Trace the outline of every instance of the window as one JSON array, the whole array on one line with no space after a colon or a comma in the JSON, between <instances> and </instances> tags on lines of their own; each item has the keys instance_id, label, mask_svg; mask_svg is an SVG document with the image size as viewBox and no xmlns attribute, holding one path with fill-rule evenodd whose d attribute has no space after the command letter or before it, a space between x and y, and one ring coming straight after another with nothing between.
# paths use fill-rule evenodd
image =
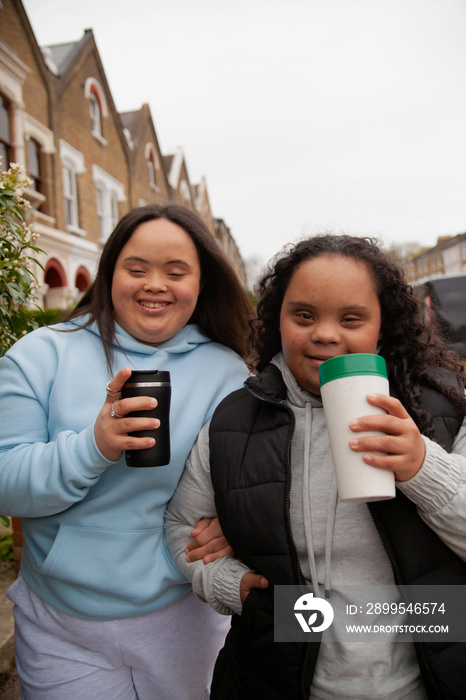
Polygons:
<instances>
[{"instance_id":1,"label":"window","mask_svg":"<svg viewBox=\"0 0 466 700\"><path fill-rule=\"evenodd\" d=\"M92 167L92 174L96 189L96 207L99 226L100 241L104 243L118 222L119 216L118 203L126 200L124 189L124 185L98 166L94 164Z\"/></svg>"},{"instance_id":2,"label":"window","mask_svg":"<svg viewBox=\"0 0 466 700\"><path fill-rule=\"evenodd\" d=\"M118 199L115 192L107 191L101 187L97 187L97 212L99 223L100 240L103 242L113 230L118 222L119 217L118 206Z\"/></svg>"},{"instance_id":3,"label":"window","mask_svg":"<svg viewBox=\"0 0 466 700\"><path fill-rule=\"evenodd\" d=\"M60 158L62 163L63 185L63 195L64 199L66 227L69 232L81 235L85 235L85 231L79 227L79 214L78 183L77 176L85 172L84 161L84 157L79 151L63 140L60 140Z\"/></svg>"},{"instance_id":4,"label":"window","mask_svg":"<svg viewBox=\"0 0 466 700\"><path fill-rule=\"evenodd\" d=\"M182 180L180 183L180 192L186 206L190 203L191 199L189 186L186 180Z\"/></svg>"},{"instance_id":5,"label":"window","mask_svg":"<svg viewBox=\"0 0 466 700\"><path fill-rule=\"evenodd\" d=\"M158 158L153 143L147 142L145 148L145 156L147 163L148 167L149 183L150 188L156 192L160 192L156 182L156 172L160 167Z\"/></svg>"},{"instance_id":6,"label":"window","mask_svg":"<svg viewBox=\"0 0 466 700\"><path fill-rule=\"evenodd\" d=\"M90 77L85 81L84 90L85 98L89 100L89 109L91 125L91 132L96 139L103 145L107 144L106 140L103 136L103 119L108 118L108 109L105 94L100 84L95 78Z\"/></svg>"},{"instance_id":7,"label":"window","mask_svg":"<svg viewBox=\"0 0 466 700\"><path fill-rule=\"evenodd\" d=\"M7 170L12 157L11 141L10 118L9 105L5 99L0 95L0 156L2 160L2 169Z\"/></svg>"},{"instance_id":8,"label":"window","mask_svg":"<svg viewBox=\"0 0 466 700\"><path fill-rule=\"evenodd\" d=\"M118 222L119 217L118 204L118 198L116 192L110 192L110 230L113 230Z\"/></svg>"},{"instance_id":9,"label":"window","mask_svg":"<svg viewBox=\"0 0 466 700\"><path fill-rule=\"evenodd\" d=\"M28 176L32 181L31 188L38 192L42 192L41 169L41 158L39 144L33 139L29 139L28 144Z\"/></svg>"},{"instance_id":10,"label":"window","mask_svg":"<svg viewBox=\"0 0 466 700\"><path fill-rule=\"evenodd\" d=\"M24 120L25 116L23 90L25 80L30 71L30 67L20 60L13 46L18 50L14 36L10 36L8 42L9 46L0 40L0 155L2 159L2 169L8 170L12 161L17 161L24 165L24 157L22 147L24 140ZM0 11L2 27L6 32L4 13ZM0 8L4 9L5 4L0 1ZM15 128L13 138L13 123Z\"/></svg>"},{"instance_id":11,"label":"window","mask_svg":"<svg viewBox=\"0 0 466 700\"><path fill-rule=\"evenodd\" d=\"M90 96L89 107L91 122L91 130L94 135L102 137L102 128L100 106L99 101L95 93L93 91Z\"/></svg>"},{"instance_id":12,"label":"window","mask_svg":"<svg viewBox=\"0 0 466 700\"><path fill-rule=\"evenodd\" d=\"M79 227L78 204L77 195L76 174L74 170L68 165L64 165L63 170L63 191L65 203L65 215L67 227Z\"/></svg>"},{"instance_id":13,"label":"window","mask_svg":"<svg viewBox=\"0 0 466 700\"><path fill-rule=\"evenodd\" d=\"M104 239L105 231L105 209L104 211L105 194L104 190L98 187L97 187L96 191L97 203L97 213L99 224L100 241Z\"/></svg>"},{"instance_id":14,"label":"window","mask_svg":"<svg viewBox=\"0 0 466 700\"><path fill-rule=\"evenodd\" d=\"M155 181L155 169L154 164L152 159L151 157L148 161L149 179L149 183L151 187L155 187L156 186Z\"/></svg>"}]
</instances>

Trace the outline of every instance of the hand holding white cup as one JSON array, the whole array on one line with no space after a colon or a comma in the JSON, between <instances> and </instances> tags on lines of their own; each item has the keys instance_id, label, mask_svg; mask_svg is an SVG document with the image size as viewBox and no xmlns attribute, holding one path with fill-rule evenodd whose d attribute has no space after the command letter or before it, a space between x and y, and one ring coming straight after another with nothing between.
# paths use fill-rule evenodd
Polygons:
<instances>
[{"instance_id":1,"label":"hand holding white cup","mask_svg":"<svg viewBox=\"0 0 466 700\"><path fill-rule=\"evenodd\" d=\"M367 415L385 413L382 409L370 405L367 400L367 394L374 393L390 395L385 361L381 356L362 353L356 353L332 358L322 363L319 368L321 395L326 419L336 476L339 500L343 502L363 502L389 499L395 497L395 477L393 472L371 466L364 462L362 454L354 451L349 446L349 441L355 436L349 426L351 420ZM364 433L360 432L359 437L366 435L376 435L381 433L373 431Z\"/></svg>"}]
</instances>

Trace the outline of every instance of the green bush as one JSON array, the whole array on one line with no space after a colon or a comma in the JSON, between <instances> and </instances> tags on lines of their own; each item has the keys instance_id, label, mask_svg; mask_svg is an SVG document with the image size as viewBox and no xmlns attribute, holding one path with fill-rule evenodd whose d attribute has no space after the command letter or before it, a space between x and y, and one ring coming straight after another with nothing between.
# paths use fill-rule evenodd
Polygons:
<instances>
[{"instance_id":1,"label":"green bush","mask_svg":"<svg viewBox=\"0 0 466 700\"><path fill-rule=\"evenodd\" d=\"M22 190L30 185L31 181L23 175L19 165L11 164L9 171L0 171L0 356L4 354L20 337L39 325L31 310L36 298L37 280L29 268L32 261L40 265L34 256L44 251L34 245L38 234L34 234L25 222L24 213L29 204L22 196Z\"/></svg>"},{"instance_id":2,"label":"green bush","mask_svg":"<svg viewBox=\"0 0 466 700\"><path fill-rule=\"evenodd\" d=\"M22 190L30 185L31 181L23 176L20 166L16 164L10 164L9 171L0 171L0 357L22 336L40 325L35 315L39 308L33 309L36 296L37 281L28 266L33 261L40 265L32 255L43 252L34 243L38 235L31 232L25 221L24 212L30 204L22 197ZM0 557L4 558L2 554L8 547L8 538L5 534L0 540ZM0 522L8 527L10 521L4 516L0 514Z\"/></svg>"},{"instance_id":3,"label":"green bush","mask_svg":"<svg viewBox=\"0 0 466 700\"><path fill-rule=\"evenodd\" d=\"M13 536L11 530L0 535L0 560L8 562L13 561L14 557L13 544Z\"/></svg>"},{"instance_id":4,"label":"green bush","mask_svg":"<svg viewBox=\"0 0 466 700\"><path fill-rule=\"evenodd\" d=\"M69 309L53 308L47 308L45 309L37 309L32 311L33 320L40 326L51 325L56 324L62 322L69 312Z\"/></svg>"}]
</instances>

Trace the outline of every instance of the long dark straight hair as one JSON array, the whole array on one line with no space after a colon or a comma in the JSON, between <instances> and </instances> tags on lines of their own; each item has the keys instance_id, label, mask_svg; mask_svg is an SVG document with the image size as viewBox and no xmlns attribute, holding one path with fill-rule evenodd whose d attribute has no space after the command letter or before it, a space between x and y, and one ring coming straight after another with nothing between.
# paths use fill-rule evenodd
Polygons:
<instances>
[{"instance_id":1,"label":"long dark straight hair","mask_svg":"<svg viewBox=\"0 0 466 700\"><path fill-rule=\"evenodd\" d=\"M322 255L344 257L366 265L374 280L381 309L381 329L382 335L378 351L386 360L391 384L395 387L406 409L412 416L421 431L428 435L432 428L430 416L420 406L420 384L429 376L429 367L442 367L452 370L463 380L463 369L457 355L449 350L447 345L434 326L428 324L425 311L418 296L410 285L406 283L402 266L382 249L376 239L356 236L321 234L287 247L272 260L267 271L259 282L256 289L260 300L257 307L257 318L251 322L250 350L256 369L260 372L282 348L279 324L280 312L284 296L293 274L299 265L308 260ZM464 416L466 403L463 392L448 389L437 382L437 388L450 397Z\"/></svg>"},{"instance_id":2,"label":"long dark straight hair","mask_svg":"<svg viewBox=\"0 0 466 700\"><path fill-rule=\"evenodd\" d=\"M253 312L249 299L235 271L218 244L200 217L185 207L172 203L164 205L150 205L133 209L123 217L107 240L101 254L96 278L72 312L67 316L67 320L90 314L79 328L86 327L95 321L99 330L109 368L111 367L115 334L111 293L114 269L119 254L138 226L147 221L165 219L181 227L190 237L196 247L200 262L202 287L195 309L189 322L197 325L203 333L213 341L227 346L244 358L246 354L248 324Z\"/></svg>"}]
</instances>

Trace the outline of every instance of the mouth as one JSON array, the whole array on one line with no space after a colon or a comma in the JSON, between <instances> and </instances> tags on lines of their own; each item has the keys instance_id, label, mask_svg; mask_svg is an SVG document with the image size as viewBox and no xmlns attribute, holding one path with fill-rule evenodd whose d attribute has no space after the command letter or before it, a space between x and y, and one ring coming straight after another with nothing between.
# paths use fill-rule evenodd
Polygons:
<instances>
[{"instance_id":1,"label":"mouth","mask_svg":"<svg viewBox=\"0 0 466 700\"><path fill-rule=\"evenodd\" d=\"M149 309L161 309L165 308L169 306L169 302L155 302L144 300L140 300L142 301L138 301L138 303L141 307Z\"/></svg>"},{"instance_id":2,"label":"mouth","mask_svg":"<svg viewBox=\"0 0 466 700\"><path fill-rule=\"evenodd\" d=\"M308 359L314 364L318 366L324 362L329 359L332 359L333 356L324 357L318 356L308 356Z\"/></svg>"}]
</instances>

